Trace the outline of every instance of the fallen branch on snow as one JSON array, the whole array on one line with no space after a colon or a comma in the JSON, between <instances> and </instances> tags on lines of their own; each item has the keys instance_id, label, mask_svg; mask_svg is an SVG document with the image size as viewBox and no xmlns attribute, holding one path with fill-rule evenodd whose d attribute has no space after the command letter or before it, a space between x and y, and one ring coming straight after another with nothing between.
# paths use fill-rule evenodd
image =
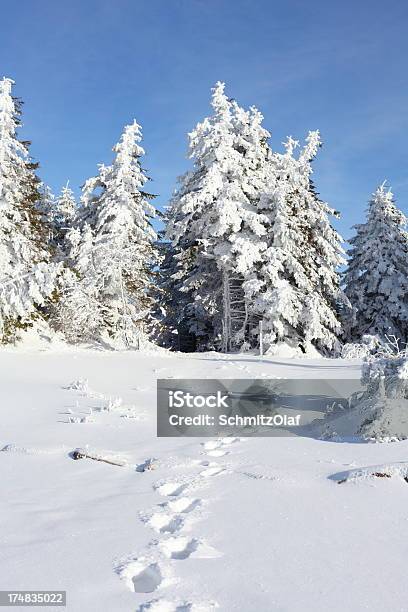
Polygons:
<instances>
[{"instance_id":1,"label":"fallen branch on snow","mask_svg":"<svg viewBox=\"0 0 408 612\"><path fill-rule=\"evenodd\" d=\"M116 461L107 457L97 454L91 453L83 449L76 449L69 454L71 458L75 460L79 460L84 458L106 463L112 465L123 467L129 466L128 462L122 461ZM135 470L138 472L143 472L153 470L157 467L157 459L147 459L142 463L135 466Z\"/></svg>"},{"instance_id":2,"label":"fallen branch on snow","mask_svg":"<svg viewBox=\"0 0 408 612\"><path fill-rule=\"evenodd\" d=\"M85 458L106 463L111 465L120 466L122 467L128 465L126 462L118 462L100 455L89 453L82 449L76 449L70 453L70 457L75 460L79 460Z\"/></svg>"}]
</instances>

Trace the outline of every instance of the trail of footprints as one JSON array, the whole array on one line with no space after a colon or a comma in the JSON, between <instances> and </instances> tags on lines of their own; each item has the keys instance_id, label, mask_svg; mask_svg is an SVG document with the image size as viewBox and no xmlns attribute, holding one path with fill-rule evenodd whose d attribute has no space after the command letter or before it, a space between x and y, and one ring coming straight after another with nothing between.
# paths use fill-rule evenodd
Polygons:
<instances>
[{"instance_id":1,"label":"trail of footprints","mask_svg":"<svg viewBox=\"0 0 408 612\"><path fill-rule=\"evenodd\" d=\"M182 480L159 482L154 486L155 490L163 500L140 518L157 534L157 539L152 540L143 554L126 560L115 569L129 589L137 593L150 594L175 582L174 567L177 563L191 557L203 559L217 558L222 554L198 537L191 537L182 533L190 516L194 516L203 504L203 499L194 496L194 492L209 479L226 473L226 468L210 460L200 461L201 470L197 476ZM213 602L174 602L159 598L147 602L139 608L139 612L209 612L219 606ZM233 437L227 437L202 443L203 453L211 459L228 455L230 446L242 439Z\"/></svg>"}]
</instances>

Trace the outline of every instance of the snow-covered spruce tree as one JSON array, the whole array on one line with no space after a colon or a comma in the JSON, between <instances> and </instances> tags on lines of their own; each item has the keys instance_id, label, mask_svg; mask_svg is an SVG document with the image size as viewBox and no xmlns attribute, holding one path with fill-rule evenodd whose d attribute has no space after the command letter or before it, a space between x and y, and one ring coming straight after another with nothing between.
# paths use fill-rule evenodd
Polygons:
<instances>
[{"instance_id":1,"label":"snow-covered spruce tree","mask_svg":"<svg viewBox=\"0 0 408 612\"><path fill-rule=\"evenodd\" d=\"M57 213L57 219L58 225L62 228L67 227L67 229L71 227L76 214L77 209L77 205L75 197L73 192L69 186L69 180L66 185L62 188L60 196L57 199L56 207Z\"/></svg>"},{"instance_id":2,"label":"snow-covered spruce tree","mask_svg":"<svg viewBox=\"0 0 408 612\"><path fill-rule=\"evenodd\" d=\"M79 308L75 310L72 300L78 277L69 267L71 258L72 243L68 236L70 230L75 226L76 203L72 192L67 185L62 191L60 197L55 197L46 185L40 184L40 200L37 206L46 229L53 261L59 264L61 269L56 281L55 294L56 299L49 307L47 313L51 326L58 331L62 331L68 340L75 340L82 329L78 314ZM91 296L82 296L82 298L91 301ZM88 321L91 327L94 319L93 321ZM74 328L74 320L78 323ZM63 296L65 300L59 300ZM72 327L72 334L69 333Z\"/></svg>"},{"instance_id":3,"label":"snow-covered spruce tree","mask_svg":"<svg viewBox=\"0 0 408 612\"><path fill-rule=\"evenodd\" d=\"M66 339L70 342L90 341L99 338L104 328L104 314L100 302L100 296L103 289L103 275L96 270L94 264L94 242L92 230L88 224L84 223L81 228L76 227L68 230L64 243L66 251L65 267L58 280L58 291L60 298L58 303L51 313L51 323L57 330L62 332Z\"/></svg>"},{"instance_id":4,"label":"snow-covered spruce tree","mask_svg":"<svg viewBox=\"0 0 408 612\"><path fill-rule=\"evenodd\" d=\"M60 243L63 243L65 235L74 226L77 210L77 203L73 191L69 188L69 180L66 185L62 189L60 194L55 201L55 226L58 232Z\"/></svg>"},{"instance_id":5,"label":"snow-covered spruce tree","mask_svg":"<svg viewBox=\"0 0 408 612\"><path fill-rule=\"evenodd\" d=\"M408 342L408 235L405 229L407 222L405 215L396 207L391 191L383 184L377 188L369 204L368 213L366 222L355 226L357 234L350 240L351 248L348 252L350 258L344 278L345 292L354 310L354 317L349 329L350 340L359 341L364 334L377 335L384 341L387 336L396 336L403 343Z\"/></svg>"},{"instance_id":6,"label":"snow-covered spruce tree","mask_svg":"<svg viewBox=\"0 0 408 612\"><path fill-rule=\"evenodd\" d=\"M64 245L65 235L68 229L73 226L76 205L75 200L71 201L73 194L69 188L66 193L64 187L59 198L55 196L49 186L42 182L39 187L40 198L36 207L40 213L42 222L47 229L48 241L53 255L53 259L57 262L63 261L66 255L66 245ZM64 206L68 209L69 206L74 206L73 210L66 214L63 208Z\"/></svg>"},{"instance_id":7,"label":"snow-covered spruce tree","mask_svg":"<svg viewBox=\"0 0 408 612\"><path fill-rule=\"evenodd\" d=\"M48 229L42 219L38 206L41 196L39 189L39 180L35 173L37 166L30 158L28 148L30 143L18 140L16 133L20 124L21 102L11 96L13 81L4 77L0 82L0 342L8 342L15 338L19 329L23 329L32 324L35 319L44 314L44 309L54 290L58 267L50 263L51 256L48 241Z\"/></svg>"},{"instance_id":8,"label":"snow-covered spruce tree","mask_svg":"<svg viewBox=\"0 0 408 612\"><path fill-rule=\"evenodd\" d=\"M319 199L311 179L312 169L311 163L321 145L319 131L309 132L306 144L297 158L294 153L299 143L290 137L285 144L286 151L283 155L275 153L268 169L271 178L265 180L268 187L261 199L260 208L268 217L270 226L268 247L265 251L259 277L252 282L253 296L259 312L263 317L266 343L271 346L282 341L305 350L311 344L325 352L331 352L338 349L341 327L338 316L338 304L345 300L339 287L338 267L343 261L343 251L340 245L342 239L329 222L329 216L339 216L336 212Z\"/></svg>"},{"instance_id":9,"label":"snow-covered spruce tree","mask_svg":"<svg viewBox=\"0 0 408 612\"><path fill-rule=\"evenodd\" d=\"M69 187L69 181L66 186L62 188L60 195L53 198L52 205L52 209L49 214L49 221L52 226L52 232L56 253L56 258L63 261L69 255L70 243L67 239L67 234L76 224L77 205L73 191Z\"/></svg>"},{"instance_id":10,"label":"snow-covered spruce tree","mask_svg":"<svg viewBox=\"0 0 408 612\"><path fill-rule=\"evenodd\" d=\"M70 256L73 268L78 274L78 281L68 294L63 306L69 311L69 305L74 303L74 309L83 311L79 316L86 322L90 315L97 323L97 332L93 324L89 337L112 340L117 344L139 347L142 341L147 337L149 320L152 306L154 267L157 260L156 235L151 225L151 219L156 213L150 201L153 197L143 190L147 179L141 167L140 158L145 152L139 144L141 137L141 127L135 122L126 126L119 142L114 148L115 158L111 166L100 165L99 176L90 179L84 184L79 229L80 237L70 233L69 238L73 244Z\"/></svg>"},{"instance_id":11,"label":"snow-covered spruce tree","mask_svg":"<svg viewBox=\"0 0 408 612\"><path fill-rule=\"evenodd\" d=\"M195 342L195 337L188 330L180 330L185 315L184 310L186 299L186 294L180 291L180 282L176 277L179 265L179 261L175 257L175 250L172 244L168 241L164 239L163 232L160 232L159 237L162 238L158 245L160 256L160 264L157 276L157 289L156 306L154 317L157 322L154 336L157 343L161 346L175 350L179 350L187 352L192 352L196 349Z\"/></svg>"},{"instance_id":12,"label":"snow-covered spruce tree","mask_svg":"<svg viewBox=\"0 0 408 612\"><path fill-rule=\"evenodd\" d=\"M226 189L227 196L235 200L233 214L222 205L222 200L218 202L217 211L213 218L214 227L218 230L220 235L214 242L213 251L223 270L223 319L224 349L233 348L246 348L257 345L259 315L255 309L252 297L252 282L257 278L263 255L267 247L267 237L268 219L260 210L259 205L260 197L265 189L265 177L271 178L266 172L272 153L267 142L270 135L262 126L263 115L254 107L246 111L232 101L232 117L235 135L234 148L241 154L236 168L230 177L231 183Z\"/></svg>"},{"instance_id":13,"label":"snow-covered spruce tree","mask_svg":"<svg viewBox=\"0 0 408 612\"><path fill-rule=\"evenodd\" d=\"M264 163L269 153L267 142L269 134L261 125L262 116L255 108L245 111L225 96L223 83L216 83L212 98L213 116L204 120L189 135L189 155L194 161L194 168L181 178L179 188L170 205L167 237L172 241L177 270L173 275L177 289L186 295L186 302L183 306L185 324L198 338L199 346L210 348L215 346L225 351L242 345L246 337L251 314L245 290L245 279L252 277L254 264L261 259L261 254L266 245L264 239L266 217L258 213L259 185Z\"/></svg>"},{"instance_id":14,"label":"snow-covered spruce tree","mask_svg":"<svg viewBox=\"0 0 408 612\"><path fill-rule=\"evenodd\" d=\"M37 204L36 202L36 207L40 214L41 219L48 230L48 239L51 244L55 241L55 231L54 227L55 223L55 208L56 204L55 197L50 187L42 182L38 185L39 197Z\"/></svg>"}]
</instances>

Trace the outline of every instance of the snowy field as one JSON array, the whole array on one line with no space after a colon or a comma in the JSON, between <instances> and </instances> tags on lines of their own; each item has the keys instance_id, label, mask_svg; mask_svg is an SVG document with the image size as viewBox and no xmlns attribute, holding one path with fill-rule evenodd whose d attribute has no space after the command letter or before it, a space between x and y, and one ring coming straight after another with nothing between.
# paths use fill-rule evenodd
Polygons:
<instances>
[{"instance_id":1,"label":"snowy field","mask_svg":"<svg viewBox=\"0 0 408 612\"><path fill-rule=\"evenodd\" d=\"M302 438L156 439L156 379L169 377L214 378L288 377L311 378L359 378L361 364L356 361L268 358L209 354L121 353L63 349L55 351L4 350L0 353L1 449L2 517L0 531L1 589L66 589L69 612L120 612L124 611L203 612L215 609L227 612L282 612L407 611L405 566L408 550L408 526L406 469L395 468L391 478L376 478L371 472L408 459L408 441L391 444L343 443ZM121 466L85 459L74 462L69 452L88 445L88 451L102 454ZM155 469L142 471L151 462Z\"/></svg>"}]
</instances>

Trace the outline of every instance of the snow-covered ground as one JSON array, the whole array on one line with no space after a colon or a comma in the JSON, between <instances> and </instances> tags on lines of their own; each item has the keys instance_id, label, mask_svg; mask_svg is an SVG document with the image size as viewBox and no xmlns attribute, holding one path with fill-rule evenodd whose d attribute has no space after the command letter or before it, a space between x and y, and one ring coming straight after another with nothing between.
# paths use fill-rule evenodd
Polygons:
<instances>
[{"instance_id":1,"label":"snow-covered ground","mask_svg":"<svg viewBox=\"0 0 408 612\"><path fill-rule=\"evenodd\" d=\"M143 353L61 350L3 350L0 354L0 449L1 498L0 553L0 590L67 590L67 609L71 612L120 612L124 611L201 612L217 609L227 612L282 612L407 611L405 565L408 549L407 470L392 465L407 460L408 441L390 444L344 443L306 438L157 439L156 434L156 379L169 377L212 378L290 377L309 378L359 378L359 361L264 358L241 355ZM86 459L74 461L69 452L88 445L88 450L126 465L118 466ZM377 477L384 465L390 477ZM142 471L151 459L154 469Z\"/></svg>"}]
</instances>

